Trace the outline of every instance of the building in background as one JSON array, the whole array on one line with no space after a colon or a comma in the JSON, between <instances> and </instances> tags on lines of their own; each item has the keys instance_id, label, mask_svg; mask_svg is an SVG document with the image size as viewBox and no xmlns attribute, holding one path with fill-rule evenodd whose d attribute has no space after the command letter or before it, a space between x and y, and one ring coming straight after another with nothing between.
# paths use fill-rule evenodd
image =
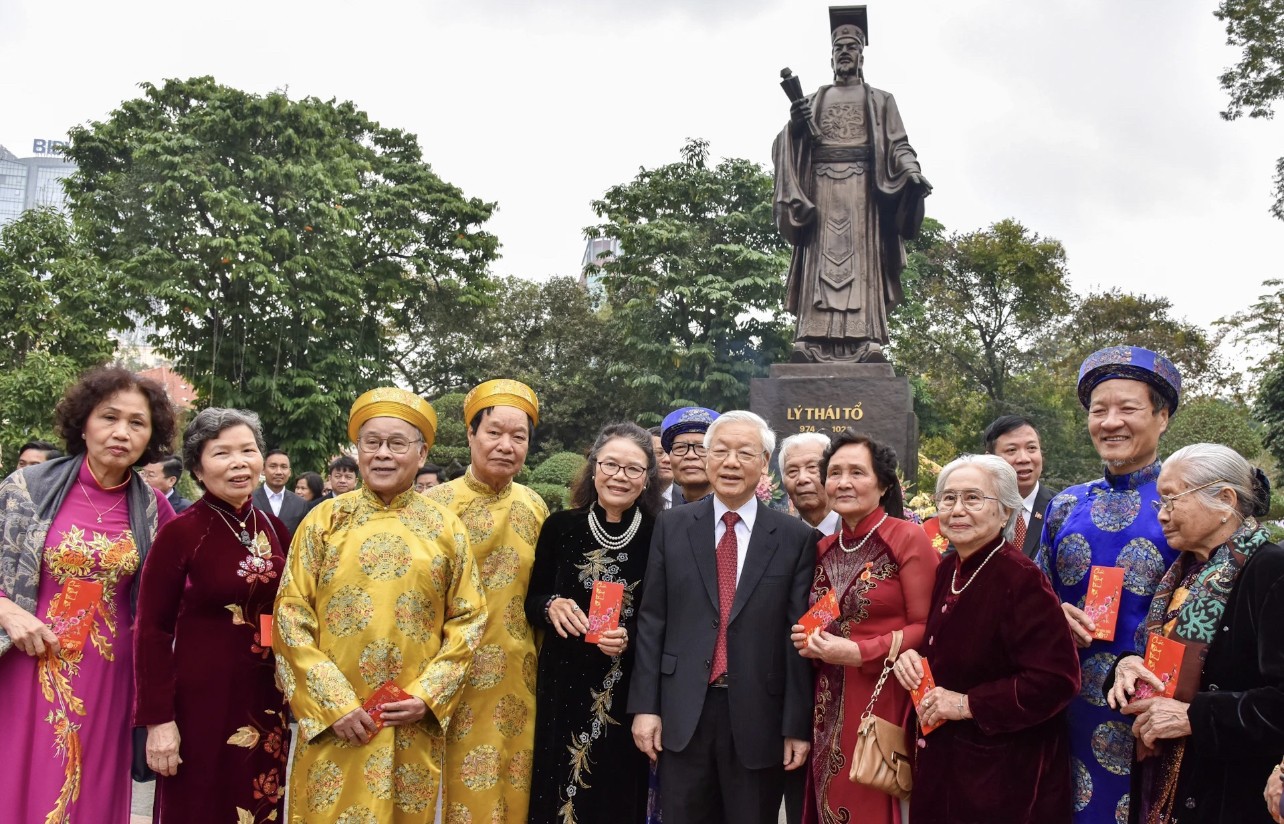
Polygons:
<instances>
[{"instance_id":1,"label":"building in background","mask_svg":"<svg viewBox=\"0 0 1284 824\"><path fill-rule=\"evenodd\" d=\"M621 247L619 240L609 237L588 239L581 264L580 285L600 300L602 295L601 275L600 268L612 258L619 254Z\"/></svg>"},{"instance_id":2,"label":"building in background","mask_svg":"<svg viewBox=\"0 0 1284 824\"><path fill-rule=\"evenodd\" d=\"M39 207L50 207L63 212L67 212L67 198L61 182L76 171L76 166L62 156L60 140L33 140L33 157L20 158L4 147L0 145L0 226L7 224L29 209Z\"/></svg>"}]
</instances>

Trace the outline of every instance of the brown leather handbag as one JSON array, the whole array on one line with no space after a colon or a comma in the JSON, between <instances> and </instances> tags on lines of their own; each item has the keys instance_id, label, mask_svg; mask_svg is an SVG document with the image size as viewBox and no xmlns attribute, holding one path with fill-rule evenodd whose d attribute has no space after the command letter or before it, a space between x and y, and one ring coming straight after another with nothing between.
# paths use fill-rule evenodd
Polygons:
<instances>
[{"instance_id":1,"label":"brown leather handbag","mask_svg":"<svg viewBox=\"0 0 1284 824\"><path fill-rule=\"evenodd\" d=\"M902 630L893 631L892 644L883 669L867 707L861 717L857 741L853 753L849 780L901 799L908 799L912 789L912 764L909 756L905 729L873 714L873 708L899 654L903 638Z\"/></svg>"}]
</instances>

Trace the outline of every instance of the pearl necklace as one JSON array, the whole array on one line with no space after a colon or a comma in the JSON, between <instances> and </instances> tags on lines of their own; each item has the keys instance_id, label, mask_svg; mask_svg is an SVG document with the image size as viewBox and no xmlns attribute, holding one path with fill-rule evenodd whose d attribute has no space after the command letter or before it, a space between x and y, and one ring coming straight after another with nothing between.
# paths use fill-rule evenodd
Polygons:
<instances>
[{"instance_id":1,"label":"pearl necklace","mask_svg":"<svg viewBox=\"0 0 1284 824\"><path fill-rule=\"evenodd\" d=\"M591 535L603 550L617 552L627 546L637 533L641 523L641 513L640 508L636 509L634 516L628 528L620 537L614 538L608 534L598 520L594 509L590 508L588 515L588 522Z\"/></svg>"},{"instance_id":2,"label":"pearl necklace","mask_svg":"<svg viewBox=\"0 0 1284 824\"><path fill-rule=\"evenodd\" d=\"M953 571L950 588L953 595L958 596L972 583L983 568L994 555L1004 547L1001 542L981 563L965 583L961 587L957 587L957 574L962 565L962 558L957 568Z\"/></svg>"},{"instance_id":3,"label":"pearl necklace","mask_svg":"<svg viewBox=\"0 0 1284 824\"><path fill-rule=\"evenodd\" d=\"M843 544L843 540L842 536L843 530L841 524L838 533L838 546L844 553L852 553L861 550L865 545L886 520L888 516L886 511L882 518L854 547L849 548Z\"/></svg>"}]
</instances>

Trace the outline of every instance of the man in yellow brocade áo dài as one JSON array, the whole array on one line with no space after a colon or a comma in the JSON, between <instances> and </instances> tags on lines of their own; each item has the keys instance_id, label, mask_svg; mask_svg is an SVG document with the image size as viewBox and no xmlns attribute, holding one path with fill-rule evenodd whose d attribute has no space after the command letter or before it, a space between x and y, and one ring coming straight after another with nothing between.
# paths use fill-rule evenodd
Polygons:
<instances>
[{"instance_id":1,"label":"man in yellow brocade \u00e1o d\u00e0i","mask_svg":"<svg viewBox=\"0 0 1284 824\"><path fill-rule=\"evenodd\" d=\"M289 778L289 820L294 824L326 822L431 822L442 783L446 731L457 711L470 662L481 641L486 622L486 605L465 527L453 513L413 491L413 480L433 441L437 416L427 401L398 388L379 388L362 395L352 406L347 434L357 444L364 487L319 503L303 521L293 540L286 572L276 599L273 639L278 674L299 726L299 741ZM362 704L389 680L410 697L381 704L384 727L379 729Z\"/></svg>"},{"instance_id":2,"label":"man in yellow brocade \u00e1o d\u00e0i","mask_svg":"<svg viewBox=\"0 0 1284 824\"><path fill-rule=\"evenodd\" d=\"M538 534L549 511L537 493L512 481L524 464L534 426L538 423L538 402L532 390L520 382L502 379L485 382L469 392L464 403L471 463L464 477L429 490L428 498L450 508L464 522L485 590L490 619L463 689L463 697L447 735L443 819L445 823L525 824L529 808L534 730L536 655L532 631L525 616L524 606Z\"/></svg>"}]
</instances>

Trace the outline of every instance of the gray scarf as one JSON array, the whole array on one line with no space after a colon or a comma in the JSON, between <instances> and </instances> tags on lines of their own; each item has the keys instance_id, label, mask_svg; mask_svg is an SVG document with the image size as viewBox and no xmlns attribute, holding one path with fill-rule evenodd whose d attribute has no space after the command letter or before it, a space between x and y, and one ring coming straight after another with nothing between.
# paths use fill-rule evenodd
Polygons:
<instances>
[{"instance_id":1,"label":"gray scarf","mask_svg":"<svg viewBox=\"0 0 1284 824\"><path fill-rule=\"evenodd\" d=\"M84 460L83 454L56 459L18 470L0 483L0 590L18 606L33 614L37 609L43 551L51 524L76 480ZM128 519L140 561L139 573L134 576L130 594L131 619L136 609L142 562L150 548L158 524L158 508L155 493L138 474L131 471L127 493ZM10 637L0 628L0 656L13 647Z\"/></svg>"}]
</instances>

